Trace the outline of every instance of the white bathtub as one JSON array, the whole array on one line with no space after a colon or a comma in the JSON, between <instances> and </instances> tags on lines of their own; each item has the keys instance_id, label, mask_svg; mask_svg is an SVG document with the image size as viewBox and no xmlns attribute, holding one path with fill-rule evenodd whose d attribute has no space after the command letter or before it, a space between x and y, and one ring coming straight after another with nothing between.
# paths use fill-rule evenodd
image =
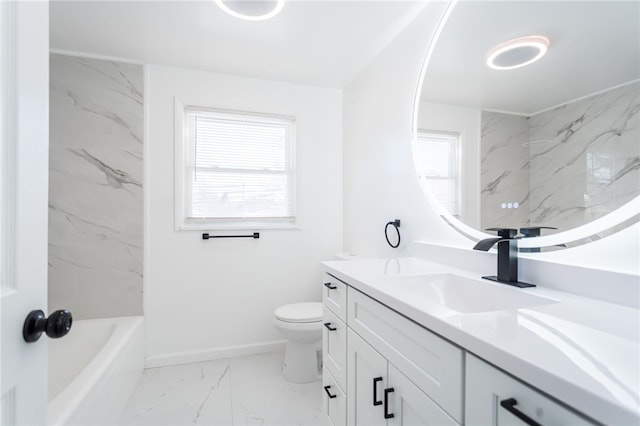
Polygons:
<instances>
[{"instance_id":1,"label":"white bathtub","mask_svg":"<svg viewBox=\"0 0 640 426\"><path fill-rule=\"evenodd\" d=\"M62 339L49 339L48 424L53 425L112 425L117 424L142 373L144 361L144 337L142 317L121 317L115 318L74 321L70 333Z\"/></svg>"}]
</instances>

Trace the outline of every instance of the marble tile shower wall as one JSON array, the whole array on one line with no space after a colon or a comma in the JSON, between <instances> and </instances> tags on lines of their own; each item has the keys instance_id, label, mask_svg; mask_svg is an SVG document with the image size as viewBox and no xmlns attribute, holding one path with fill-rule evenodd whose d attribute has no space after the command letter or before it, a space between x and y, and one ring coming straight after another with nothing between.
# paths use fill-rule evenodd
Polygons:
<instances>
[{"instance_id":1,"label":"marble tile shower wall","mask_svg":"<svg viewBox=\"0 0 640 426\"><path fill-rule=\"evenodd\" d=\"M121 316L142 314L143 196L143 66L53 54L50 59L50 177L49 200L49 310L68 308L79 319Z\"/></svg>"},{"instance_id":2,"label":"marble tile shower wall","mask_svg":"<svg viewBox=\"0 0 640 426\"><path fill-rule=\"evenodd\" d=\"M557 227L561 230L573 228L602 216L631 200L640 193L640 83L635 83L528 117L482 111L481 220L483 228L504 225L515 227L529 225ZM500 203L513 200L521 204L519 209L501 209ZM509 164L508 168L501 168L499 164Z\"/></svg>"},{"instance_id":3,"label":"marble tile shower wall","mask_svg":"<svg viewBox=\"0 0 640 426\"><path fill-rule=\"evenodd\" d=\"M526 143L528 139L528 121L526 117L507 114L482 111L481 132L481 229L496 227L507 227L518 228L529 222L529 206L528 202L529 184L529 152ZM502 203L518 203L518 208L502 208Z\"/></svg>"},{"instance_id":4,"label":"marble tile shower wall","mask_svg":"<svg viewBox=\"0 0 640 426\"><path fill-rule=\"evenodd\" d=\"M530 178L530 191L531 221L536 224L568 229L603 216L638 195L640 184L640 83L636 83L557 108L531 117L529 125L531 141L547 141L530 145L530 170L535 171Z\"/></svg>"}]
</instances>

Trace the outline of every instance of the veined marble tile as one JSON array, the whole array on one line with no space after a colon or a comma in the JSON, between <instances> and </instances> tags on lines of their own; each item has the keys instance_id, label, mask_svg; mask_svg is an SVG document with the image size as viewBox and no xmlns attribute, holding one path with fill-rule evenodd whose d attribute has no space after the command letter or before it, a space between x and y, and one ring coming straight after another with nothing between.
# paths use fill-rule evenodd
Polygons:
<instances>
[{"instance_id":1,"label":"veined marble tile","mask_svg":"<svg viewBox=\"0 0 640 426\"><path fill-rule=\"evenodd\" d=\"M143 77L142 66L59 55L50 55L50 179L49 204L49 309L67 308L71 310L77 319L142 314L143 200L142 183L143 169Z\"/></svg>"},{"instance_id":2,"label":"veined marble tile","mask_svg":"<svg viewBox=\"0 0 640 426\"><path fill-rule=\"evenodd\" d=\"M222 360L149 369L145 370L143 375L121 420L120 425L232 425L231 394L230 376L231 366L229 360Z\"/></svg>"},{"instance_id":3,"label":"veined marble tile","mask_svg":"<svg viewBox=\"0 0 640 426\"><path fill-rule=\"evenodd\" d=\"M218 425L298 425L313 426L328 425L329 421L322 411L322 381L305 384L290 384L281 377L281 368L284 357L284 352L272 352L252 356L149 369L145 371L120 422L120 426L133 425L191 425L195 424Z\"/></svg>"},{"instance_id":4,"label":"veined marble tile","mask_svg":"<svg viewBox=\"0 0 640 426\"><path fill-rule=\"evenodd\" d=\"M519 227L528 225L557 227L558 231L546 230L546 234L573 228L603 216L636 197L640 194L640 83L634 83L527 118L505 114L482 112L481 174L482 178L481 223L483 228L499 226ZM517 201L520 205L519 209L500 209L500 203Z\"/></svg>"},{"instance_id":5,"label":"veined marble tile","mask_svg":"<svg viewBox=\"0 0 640 426\"><path fill-rule=\"evenodd\" d=\"M520 228L529 224L529 174L528 121L526 117L492 112L482 111L481 120L481 229L496 227ZM503 203L518 203L518 208L502 208Z\"/></svg>"},{"instance_id":6,"label":"veined marble tile","mask_svg":"<svg viewBox=\"0 0 640 426\"><path fill-rule=\"evenodd\" d=\"M549 144L531 145L531 219L533 224L569 229L598 218L608 213L637 196L640 192L640 83L635 83L536 115L530 119L530 138L548 140Z\"/></svg>"},{"instance_id":7,"label":"veined marble tile","mask_svg":"<svg viewBox=\"0 0 640 426\"><path fill-rule=\"evenodd\" d=\"M322 382L318 381L305 384L294 384L286 382L281 375L281 369L285 354L279 351L255 356L231 359L232 372L231 378L233 413L234 425L326 425L328 421L322 412Z\"/></svg>"}]
</instances>

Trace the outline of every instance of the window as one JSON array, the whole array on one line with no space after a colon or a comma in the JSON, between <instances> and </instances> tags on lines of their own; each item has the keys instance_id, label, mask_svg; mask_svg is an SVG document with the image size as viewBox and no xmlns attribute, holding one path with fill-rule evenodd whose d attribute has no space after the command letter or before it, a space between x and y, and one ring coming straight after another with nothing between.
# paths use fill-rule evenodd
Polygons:
<instances>
[{"instance_id":1,"label":"window","mask_svg":"<svg viewBox=\"0 0 640 426\"><path fill-rule=\"evenodd\" d=\"M181 112L181 118L177 119L176 158L177 229L220 229L292 227L295 221L294 117L288 117L231 111L224 111L182 106L176 101L176 112Z\"/></svg>"},{"instance_id":2,"label":"window","mask_svg":"<svg viewBox=\"0 0 640 426\"><path fill-rule=\"evenodd\" d=\"M460 207L459 192L459 135L441 132L435 132L419 130L417 135L416 152L416 163L420 179L424 180L434 196L448 212L454 216L458 216Z\"/></svg>"}]
</instances>

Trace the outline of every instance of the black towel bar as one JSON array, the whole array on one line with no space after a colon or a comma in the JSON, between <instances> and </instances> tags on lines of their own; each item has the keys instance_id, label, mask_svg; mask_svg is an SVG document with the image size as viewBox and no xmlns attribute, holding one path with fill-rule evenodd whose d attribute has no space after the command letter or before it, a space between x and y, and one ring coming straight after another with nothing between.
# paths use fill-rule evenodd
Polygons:
<instances>
[{"instance_id":1,"label":"black towel bar","mask_svg":"<svg viewBox=\"0 0 640 426\"><path fill-rule=\"evenodd\" d=\"M221 235L215 236L208 233L203 233L202 235L202 239L205 240L216 238L251 238L256 239L260 238L260 236L259 232L255 232L251 235Z\"/></svg>"}]
</instances>

